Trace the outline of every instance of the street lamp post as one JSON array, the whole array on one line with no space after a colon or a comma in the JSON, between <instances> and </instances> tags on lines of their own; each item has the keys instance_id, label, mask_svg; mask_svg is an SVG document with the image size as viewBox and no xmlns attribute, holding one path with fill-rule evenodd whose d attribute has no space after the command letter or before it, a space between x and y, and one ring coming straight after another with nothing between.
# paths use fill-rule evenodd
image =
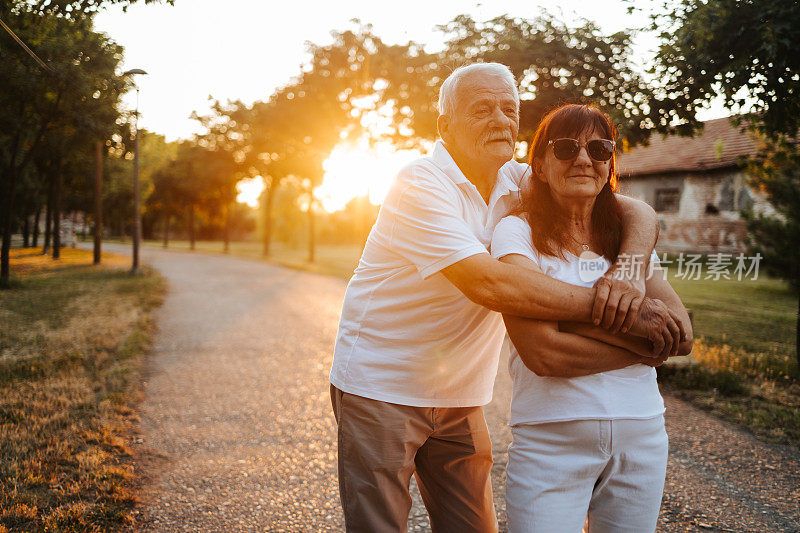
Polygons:
<instances>
[{"instance_id":1,"label":"street lamp post","mask_svg":"<svg viewBox=\"0 0 800 533\"><path fill-rule=\"evenodd\" d=\"M133 260L131 274L140 274L139 263L139 255L141 240L140 188L139 171L139 139L138 116L139 94L139 86L134 82L136 90L136 100L135 121L134 125L135 129L134 152L134 216L133 249ZM132 69L123 73L123 76L130 75L144 75L148 73L141 69Z\"/></svg>"}]
</instances>

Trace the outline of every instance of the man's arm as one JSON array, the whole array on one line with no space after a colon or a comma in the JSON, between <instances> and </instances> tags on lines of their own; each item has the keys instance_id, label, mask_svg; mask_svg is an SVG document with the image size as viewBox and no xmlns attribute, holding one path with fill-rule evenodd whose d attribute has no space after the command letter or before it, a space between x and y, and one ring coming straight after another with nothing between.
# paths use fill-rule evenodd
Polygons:
<instances>
[{"instance_id":1,"label":"man's arm","mask_svg":"<svg viewBox=\"0 0 800 533\"><path fill-rule=\"evenodd\" d=\"M644 274L647 270L650 255L658 238L659 225L656 213L647 203L618 194L617 198L622 208L622 223L623 229L619 257L606 274L598 280L595 286L597 291L592 311L593 323L615 332L620 331L628 331L635 321L645 296L645 278Z\"/></svg>"},{"instance_id":2,"label":"man's arm","mask_svg":"<svg viewBox=\"0 0 800 533\"><path fill-rule=\"evenodd\" d=\"M476 254L447 267L441 271L462 293L475 303L504 314L543 320L588 322L592 320L591 313L597 289L576 286L559 281L544 275L534 263L526 258L512 254L499 261L486 254ZM652 342L654 354L675 355L681 334L679 326L663 306L656 305L654 301L646 299L640 307L646 310L641 319L634 322L633 329Z\"/></svg>"},{"instance_id":3,"label":"man's arm","mask_svg":"<svg viewBox=\"0 0 800 533\"><path fill-rule=\"evenodd\" d=\"M591 307L596 292L594 288L579 287L559 281L545 275L538 269L523 268L514 264L499 261L486 254L476 254L443 269L444 276L472 301L490 309L502 313L543 320L569 320L587 322L591 319Z\"/></svg>"}]
</instances>

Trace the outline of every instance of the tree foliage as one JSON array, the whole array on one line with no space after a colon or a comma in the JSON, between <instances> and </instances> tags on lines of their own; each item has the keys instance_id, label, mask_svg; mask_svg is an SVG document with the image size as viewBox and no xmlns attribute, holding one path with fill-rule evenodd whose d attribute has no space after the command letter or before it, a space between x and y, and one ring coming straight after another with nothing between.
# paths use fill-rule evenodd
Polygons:
<instances>
[{"instance_id":1,"label":"tree foliage","mask_svg":"<svg viewBox=\"0 0 800 533\"><path fill-rule=\"evenodd\" d=\"M775 214L758 213L751 210L743 213L747 224L749 245L753 251L762 255L766 271L788 281L793 287L798 295L797 338L796 344L798 361L800 364L800 146L795 139L785 136L762 138L763 143L757 154L748 162L747 171L751 178L751 185L764 193L775 210Z\"/></svg>"},{"instance_id":2,"label":"tree foliage","mask_svg":"<svg viewBox=\"0 0 800 533\"><path fill-rule=\"evenodd\" d=\"M544 13L535 19L523 19L506 15L479 22L465 14L439 27L446 37L446 48L436 53L427 53L422 46L412 42L402 45L389 45L373 34L370 26L334 34L334 44L315 49L314 69L331 64L337 59L338 70L331 68L330 76L342 76L352 80L346 95L363 112L380 110L390 117L389 136L396 144L410 146L420 139L436 138L437 97L440 83L457 67L472 62L499 62L510 67L517 79L521 96L520 140L528 139L546 112L561 103L572 102L594 103L608 111L619 126L622 139L629 144L644 143L652 132L690 131L695 122L693 114L651 88L630 63L631 35L624 31L605 36L596 24L586 21L574 29ZM371 101L364 105L364 98L375 95Z\"/></svg>"},{"instance_id":3,"label":"tree foliage","mask_svg":"<svg viewBox=\"0 0 800 533\"><path fill-rule=\"evenodd\" d=\"M125 11L131 5L137 2L137 0L32 0L27 2L18 0L0 0L0 12L23 9L38 15L55 15L68 18L83 18L92 16L101 9L109 5L121 5ZM143 0L146 4L163 2L161 0ZM174 0L164 0L169 4L174 4Z\"/></svg>"},{"instance_id":4,"label":"tree foliage","mask_svg":"<svg viewBox=\"0 0 800 533\"><path fill-rule=\"evenodd\" d=\"M725 106L731 109L745 109L752 104L752 111L760 118L762 130L768 135L795 134L800 127L800 2L784 0L680 0L669 5L669 12L654 15L653 28L659 30L662 41L656 60L655 74L668 98L678 106L691 112L721 95Z\"/></svg>"},{"instance_id":5,"label":"tree foliage","mask_svg":"<svg viewBox=\"0 0 800 533\"><path fill-rule=\"evenodd\" d=\"M669 132L672 122L692 120L685 110L669 101L660 99L630 64L632 36L623 31L608 35L603 34L597 25L587 20L573 29L545 13L535 19L527 20L506 15L484 22L477 22L463 14L441 28L449 38L445 56L452 66L477 61L495 61L509 66L518 80L521 101L520 134L522 138L529 138L544 115L555 106L564 103L594 103L608 112L619 126L622 137L630 144L637 144L646 140L653 131Z\"/></svg>"}]
</instances>

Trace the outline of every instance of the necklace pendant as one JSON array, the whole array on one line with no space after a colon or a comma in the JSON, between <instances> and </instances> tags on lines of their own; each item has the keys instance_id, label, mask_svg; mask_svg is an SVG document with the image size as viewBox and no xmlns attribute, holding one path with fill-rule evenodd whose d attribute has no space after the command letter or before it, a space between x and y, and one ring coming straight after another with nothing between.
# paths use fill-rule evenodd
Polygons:
<instances>
[{"instance_id":1,"label":"necklace pendant","mask_svg":"<svg viewBox=\"0 0 800 533\"><path fill-rule=\"evenodd\" d=\"M581 246L584 252L585 251L589 251L590 248L588 244L582 244Z\"/></svg>"}]
</instances>

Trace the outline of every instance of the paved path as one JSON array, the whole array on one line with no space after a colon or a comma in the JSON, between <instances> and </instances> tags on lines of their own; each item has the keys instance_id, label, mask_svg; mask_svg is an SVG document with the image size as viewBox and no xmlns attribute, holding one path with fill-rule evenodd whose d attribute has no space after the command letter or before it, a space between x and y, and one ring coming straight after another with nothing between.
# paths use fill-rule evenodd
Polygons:
<instances>
[{"instance_id":1,"label":"paved path","mask_svg":"<svg viewBox=\"0 0 800 533\"><path fill-rule=\"evenodd\" d=\"M139 512L139 529L148 531L338 531L342 529L335 471L335 429L329 403L327 377L345 281L279 268L262 262L219 256L144 249L143 258L168 278L170 289L164 305L157 314L159 329L148 365L139 446L146 483ZM671 443L671 454L659 531L800 531L800 452L765 445L678 400L667 397L667 420ZM505 526L503 495L505 452L511 435L505 424L511 384L502 366L495 387L495 400L485 409L495 443L495 494L501 525ZM428 531L426 513L416 497L409 530Z\"/></svg>"}]
</instances>

